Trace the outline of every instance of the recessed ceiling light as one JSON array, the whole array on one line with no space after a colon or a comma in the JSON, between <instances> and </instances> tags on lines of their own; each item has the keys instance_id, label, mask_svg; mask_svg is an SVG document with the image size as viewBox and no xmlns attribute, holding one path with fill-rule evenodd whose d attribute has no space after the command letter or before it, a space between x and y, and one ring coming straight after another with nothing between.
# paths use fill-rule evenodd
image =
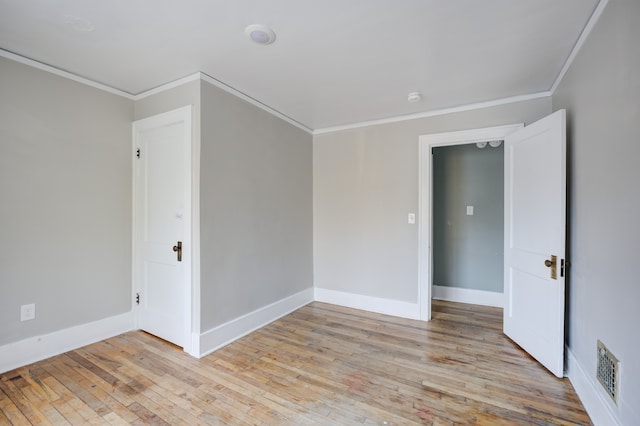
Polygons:
<instances>
[{"instance_id":1,"label":"recessed ceiling light","mask_svg":"<svg viewBox=\"0 0 640 426\"><path fill-rule=\"evenodd\" d=\"M276 40L276 36L273 30L266 26L257 24L247 26L245 30L245 34L254 42L258 44L265 45L271 44Z\"/></svg>"},{"instance_id":2,"label":"recessed ceiling light","mask_svg":"<svg viewBox=\"0 0 640 426\"><path fill-rule=\"evenodd\" d=\"M419 102L420 102L422 98L420 93L418 92L412 92L408 94L408 102L414 103Z\"/></svg>"}]
</instances>

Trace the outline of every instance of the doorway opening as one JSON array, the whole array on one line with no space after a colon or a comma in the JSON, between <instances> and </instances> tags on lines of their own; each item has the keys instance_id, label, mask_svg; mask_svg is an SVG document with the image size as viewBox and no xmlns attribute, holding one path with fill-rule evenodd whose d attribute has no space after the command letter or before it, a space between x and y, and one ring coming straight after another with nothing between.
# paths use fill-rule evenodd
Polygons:
<instances>
[{"instance_id":1,"label":"doorway opening","mask_svg":"<svg viewBox=\"0 0 640 426\"><path fill-rule=\"evenodd\" d=\"M432 147L433 165L432 171L433 191L432 197L433 225L433 277L432 298L451 301L503 308L504 231L504 145L501 140L474 143Z\"/></svg>"},{"instance_id":2,"label":"doorway opening","mask_svg":"<svg viewBox=\"0 0 640 426\"><path fill-rule=\"evenodd\" d=\"M421 319L431 319L431 302L433 278L433 161L432 148L439 146L504 139L504 291L503 332L558 377L562 377L564 360L564 324L566 216L566 110L559 110L529 125L508 126L420 137L420 219L419 300Z\"/></svg>"},{"instance_id":3,"label":"doorway opening","mask_svg":"<svg viewBox=\"0 0 640 426\"><path fill-rule=\"evenodd\" d=\"M439 151L438 156L445 151L440 149L450 147L451 151L462 150L466 147L481 150L475 144L484 145L484 149L492 149L487 142L503 140L506 135L525 126L522 124L511 125L455 132L433 134L420 136L419 140L420 162L420 179L419 183L420 199L419 234L419 294L420 318L424 320L431 320L431 300L434 295L434 283L438 286L436 290L441 291L440 287L450 287L446 291L457 291L449 289L456 287L438 285L441 283L434 282L434 270L435 262L441 262L439 271L446 272L451 269L446 266L446 253L444 260L439 256L434 256L434 251L436 239L448 238L435 231L434 218L440 221L444 219L440 217L445 213L444 222L446 227L446 212L439 210L441 206L436 207L434 196L434 173L440 173L440 169L434 171L434 151ZM453 203L464 202L461 221L476 215L476 198L467 204L464 198ZM467 289L457 294L475 295L482 294L486 296L485 291L474 292L475 289ZM470 260L474 253L466 253L465 257ZM473 249L470 247L457 247L463 251ZM456 246L455 241L450 241L452 246ZM489 301L495 303L495 298ZM503 194L501 187L499 193Z\"/></svg>"}]
</instances>

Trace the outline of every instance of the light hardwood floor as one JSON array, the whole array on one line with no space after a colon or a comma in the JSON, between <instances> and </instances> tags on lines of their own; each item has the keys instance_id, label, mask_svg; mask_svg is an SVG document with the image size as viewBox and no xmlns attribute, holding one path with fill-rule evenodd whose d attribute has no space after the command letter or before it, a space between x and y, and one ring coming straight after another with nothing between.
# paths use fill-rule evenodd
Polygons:
<instances>
[{"instance_id":1,"label":"light hardwood floor","mask_svg":"<svg viewBox=\"0 0 640 426\"><path fill-rule=\"evenodd\" d=\"M0 424L289 424L293 425L316 424L335 425L362 424L400 425L413 424L463 425L532 424L591 424L569 381L555 378L502 334L502 310L480 306L433 301L433 321L427 323L376 314L319 303L312 303L200 360L193 359L174 346L142 332L131 332L0 375Z\"/></svg>"}]
</instances>

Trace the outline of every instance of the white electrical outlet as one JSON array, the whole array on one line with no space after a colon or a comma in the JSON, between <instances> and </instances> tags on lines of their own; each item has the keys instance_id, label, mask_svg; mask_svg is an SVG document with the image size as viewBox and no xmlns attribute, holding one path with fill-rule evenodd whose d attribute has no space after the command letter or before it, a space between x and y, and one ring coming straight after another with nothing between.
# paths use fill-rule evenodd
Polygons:
<instances>
[{"instance_id":1,"label":"white electrical outlet","mask_svg":"<svg viewBox=\"0 0 640 426\"><path fill-rule=\"evenodd\" d=\"M35 304L26 304L28 305L23 305L21 306L20 315L20 321L25 321L35 319Z\"/></svg>"}]
</instances>

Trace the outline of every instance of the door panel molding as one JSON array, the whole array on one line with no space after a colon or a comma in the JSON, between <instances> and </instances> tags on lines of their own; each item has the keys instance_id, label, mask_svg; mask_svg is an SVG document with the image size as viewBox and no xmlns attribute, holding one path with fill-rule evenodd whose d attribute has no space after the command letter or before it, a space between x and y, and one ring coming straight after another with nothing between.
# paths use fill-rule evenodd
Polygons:
<instances>
[{"instance_id":1,"label":"door panel molding","mask_svg":"<svg viewBox=\"0 0 640 426\"><path fill-rule=\"evenodd\" d=\"M143 131L181 124L182 147L185 151L181 163L183 182L182 192L183 200L181 220L183 224L181 269L180 276L183 283L182 308L183 316L179 341L185 352L195 356L194 349L197 350L198 342L192 337L199 334L199 309L194 309L194 299L199 293L199 245L198 222L198 176L195 172L199 163L199 145L194 143L192 127L192 105L180 108L132 122L132 154L133 168L132 191L132 224L133 228L132 247L132 292L133 307L136 329L141 327L140 310L134 301L139 293L143 299L147 296L141 293L143 284L141 277L144 272L144 260L141 255L143 247L141 237L146 229L140 209L143 193L140 188L141 178L141 161L140 156L144 157L145 151L140 152ZM176 258L176 253L170 252L168 256Z\"/></svg>"},{"instance_id":2,"label":"door panel molding","mask_svg":"<svg viewBox=\"0 0 640 426\"><path fill-rule=\"evenodd\" d=\"M566 229L566 110L560 110L508 136L505 140L505 190L504 267L505 287L504 333L558 377L563 377L564 367L564 347L565 279L563 268L565 259Z\"/></svg>"}]
</instances>

